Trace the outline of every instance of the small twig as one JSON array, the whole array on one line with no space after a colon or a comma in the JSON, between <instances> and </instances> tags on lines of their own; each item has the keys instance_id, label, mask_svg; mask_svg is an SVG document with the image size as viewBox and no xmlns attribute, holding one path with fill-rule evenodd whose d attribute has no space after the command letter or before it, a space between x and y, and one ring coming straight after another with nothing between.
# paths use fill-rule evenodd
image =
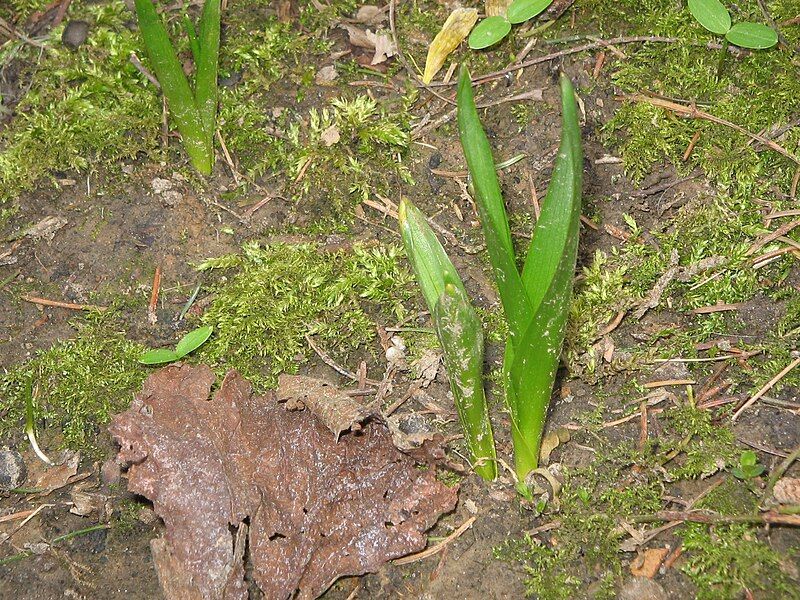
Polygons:
<instances>
[{"instance_id":1,"label":"small twig","mask_svg":"<svg viewBox=\"0 0 800 600\"><path fill-rule=\"evenodd\" d=\"M727 304L719 304L696 308L689 311L692 314L709 314L728 311L735 311L741 309L746 303L729 303Z\"/></svg>"},{"instance_id":2,"label":"small twig","mask_svg":"<svg viewBox=\"0 0 800 600\"><path fill-rule=\"evenodd\" d=\"M616 315L612 321L601 330L598 332L597 337L601 338L608 334L612 332L620 325L626 314L626 311L620 310Z\"/></svg>"},{"instance_id":3,"label":"small twig","mask_svg":"<svg viewBox=\"0 0 800 600\"><path fill-rule=\"evenodd\" d=\"M342 375L356 382L359 382L359 376L340 366L326 353L316 345L312 338L306 333L304 337L306 341L323 362L335 370ZM377 386L382 382L370 379L365 379L365 382L370 385Z\"/></svg>"},{"instance_id":4,"label":"small twig","mask_svg":"<svg viewBox=\"0 0 800 600\"><path fill-rule=\"evenodd\" d=\"M217 139L223 152L223 155L237 186L241 184L240 175L230 154L220 130L216 129L216 135Z\"/></svg>"},{"instance_id":5,"label":"small twig","mask_svg":"<svg viewBox=\"0 0 800 600\"><path fill-rule=\"evenodd\" d=\"M138 71L152 84L159 90L161 89L160 83L158 81L144 66L141 62L137 55L133 52L131 52L129 60Z\"/></svg>"},{"instance_id":6,"label":"small twig","mask_svg":"<svg viewBox=\"0 0 800 600\"><path fill-rule=\"evenodd\" d=\"M691 139L682 157L682 161L685 162L688 160L701 136L701 131L697 130Z\"/></svg>"},{"instance_id":7,"label":"small twig","mask_svg":"<svg viewBox=\"0 0 800 600\"><path fill-rule=\"evenodd\" d=\"M747 523L800 526L800 515L785 515L772 511L755 515L722 515L713 513L701 512L661 511L652 515L635 515L630 519L637 523L644 523L664 521L670 521L693 522L711 524L724 524Z\"/></svg>"},{"instance_id":8,"label":"small twig","mask_svg":"<svg viewBox=\"0 0 800 600\"><path fill-rule=\"evenodd\" d=\"M695 105L688 106L671 101L659 98L649 97L642 94L634 94L626 97L637 102L643 102L692 118L698 118L731 128L767 146L795 163L800 164L800 159L777 143L761 135L752 132L730 121L715 116L707 112L697 109Z\"/></svg>"},{"instance_id":9,"label":"small twig","mask_svg":"<svg viewBox=\"0 0 800 600\"><path fill-rule=\"evenodd\" d=\"M157 308L161 284L161 277L162 271L160 265L157 265L154 274L150 300L149 303L147 313L148 322L152 325L156 324L158 320L157 313Z\"/></svg>"},{"instance_id":10,"label":"small twig","mask_svg":"<svg viewBox=\"0 0 800 600\"><path fill-rule=\"evenodd\" d=\"M661 387L677 386L688 385L692 385L696 383L696 380L686 379L673 379L671 380L661 380L645 383L643 387L647 389L653 389Z\"/></svg>"},{"instance_id":11,"label":"small twig","mask_svg":"<svg viewBox=\"0 0 800 600\"><path fill-rule=\"evenodd\" d=\"M670 38L654 36L636 36L634 37L622 37L605 40L597 40L593 42L532 59L489 74L474 78L472 81L473 85L480 85L500 78L507 74L515 71L570 55L590 50L609 47L609 45L616 45L632 43L652 42L657 43L673 43L677 41L677 38ZM455 82L445 83L431 84L431 87L439 87L455 85Z\"/></svg>"},{"instance_id":12,"label":"small twig","mask_svg":"<svg viewBox=\"0 0 800 600\"><path fill-rule=\"evenodd\" d=\"M786 367L768 382L739 408L732 416L732 421L736 421L741 414L754 403L799 364L800 364L800 357L794 360Z\"/></svg>"},{"instance_id":13,"label":"small twig","mask_svg":"<svg viewBox=\"0 0 800 600\"><path fill-rule=\"evenodd\" d=\"M52 300L47 299L34 296L25 295L20 298L27 302L40 305L67 309L72 310L81 310L92 311L90 310L103 311L108 310L108 307L104 307L95 305L83 304L77 304Z\"/></svg>"},{"instance_id":14,"label":"small twig","mask_svg":"<svg viewBox=\"0 0 800 600\"><path fill-rule=\"evenodd\" d=\"M418 553L394 560L392 564L399 565L404 565L426 559L437 554L443 550L451 543L471 527L477 518L475 515L466 521L453 532L438 544Z\"/></svg>"}]
</instances>

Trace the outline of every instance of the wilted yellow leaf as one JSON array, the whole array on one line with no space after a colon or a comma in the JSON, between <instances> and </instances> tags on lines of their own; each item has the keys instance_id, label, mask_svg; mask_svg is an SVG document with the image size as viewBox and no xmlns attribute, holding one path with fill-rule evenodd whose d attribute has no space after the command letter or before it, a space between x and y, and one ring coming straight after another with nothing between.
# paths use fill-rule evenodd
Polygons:
<instances>
[{"instance_id":1,"label":"wilted yellow leaf","mask_svg":"<svg viewBox=\"0 0 800 600\"><path fill-rule=\"evenodd\" d=\"M431 82L433 78L443 65L446 59L470 33L478 18L478 9L457 8L448 17L439 33L435 37L429 48L426 60L423 82L427 84Z\"/></svg>"},{"instance_id":2,"label":"wilted yellow leaf","mask_svg":"<svg viewBox=\"0 0 800 600\"><path fill-rule=\"evenodd\" d=\"M513 0L485 0L485 10L486 16L505 16L509 7Z\"/></svg>"}]
</instances>

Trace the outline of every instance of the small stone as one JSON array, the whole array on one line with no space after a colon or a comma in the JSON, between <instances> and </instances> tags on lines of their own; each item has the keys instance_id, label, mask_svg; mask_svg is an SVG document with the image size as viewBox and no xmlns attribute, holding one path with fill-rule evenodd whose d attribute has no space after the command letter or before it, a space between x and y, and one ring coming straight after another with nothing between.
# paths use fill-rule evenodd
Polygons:
<instances>
[{"instance_id":1,"label":"small stone","mask_svg":"<svg viewBox=\"0 0 800 600\"><path fill-rule=\"evenodd\" d=\"M84 43L88 36L89 30L89 23L85 21L78 20L74 21L70 21L63 30L62 37L62 41L63 45L73 50L77 49L79 47Z\"/></svg>"},{"instance_id":2,"label":"small stone","mask_svg":"<svg viewBox=\"0 0 800 600\"><path fill-rule=\"evenodd\" d=\"M335 67L331 65L323 67L316 73L315 78L315 84L322 86L328 86L333 85L333 82L338 78L338 74Z\"/></svg>"},{"instance_id":3,"label":"small stone","mask_svg":"<svg viewBox=\"0 0 800 600\"><path fill-rule=\"evenodd\" d=\"M2 450L0 453L0 489L5 490L9 490L20 487L25 481L27 476L27 469L21 454L13 450Z\"/></svg>"},{"instance_id":4,"label":"small stone","mask_svg":"<svg viewBox=\"0 0 800 600\"><path fill-rule=\"evenodd\" d=\"M102 482L106 485L115 485L119 483L121 475L120 466L113 459L109 459L102 464L100 472Z\"/></svg>"},{"instance_id":5,"label":"small stone","mask_svg":"<svg viewBox=\"0 0 800 600\"><path fill-rule=\"evenodd\" d=\"M624 584L618 595L618 600L667 600L667 594L661 585L653 580L642 577L633 577Z\"/></svg>"},{"instance_id":6,"label":"small stone","mask_svg":"<svg viewBox=\"0 0 800 600\"><path fill-rule=\"evenodd\" d=\"M146 525L153 525L159 519L154 510L149 507L145 506L139 509L137 517L140 522Z\"/></svg>"}]
</instances>

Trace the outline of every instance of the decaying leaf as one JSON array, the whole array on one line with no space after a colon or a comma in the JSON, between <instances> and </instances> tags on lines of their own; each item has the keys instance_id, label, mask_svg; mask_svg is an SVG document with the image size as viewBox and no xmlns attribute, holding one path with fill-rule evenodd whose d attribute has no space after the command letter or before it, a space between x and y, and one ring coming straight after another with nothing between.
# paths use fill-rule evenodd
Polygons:
<instances>
[{"instance_id":1,"label":"decaying leaf","mask_svg":"<svg viewBox=\"0 0 800 600\"><path fill-rule=\"evenodd\" d=\"M637 577L644 577L651 579L657 575L661 564L669 552L669 548L651 548L639 553L630 566L631 574Z\"/></svg>"},{"instance_id":2,"label":"decaying leaf","mask_svg":"<svg viewBox=\"0 0 800 600\"><path fill-rule=\"evenodd\" d=\"M33 487L40 489L39 496L46 496L55 490L63 487L69 483L70 478L76 475L80 461L80 453L76 452L70 452L65 455L64 459L60 464L47 468L36 480Z\"/></svg>"},{"instance_id":3,"label":"decaying leaf","mask_svg":"<svg viewBox=\"0 0 800 600\"><path fill-rule=\"evenodd\" d=\"M389 34L385 32L381 33L361 29L352 25L346 24L342 24L339 26L347 30L350 44L354 46L374 51L373 57L371 63L373 65L380 64L397 53L396 47Z\"/></svg>"},{"instance_id":4,"label":"decaying leaf","mask_svg":"<svg viewBox=\"0 0 800 600\"><path fill-rule=\"evenodd\" d=\"M440 514L455 508L456 492L437 481L433 469L420 470L392 445L390 432L378 416L362 423L362 429L335 440L330 431L310 410L287 410L276 398L287 397L286 390L260 397L254 396L248 383L234 371L227 376L216 393L208 399L215 377L209 368L174 364L151 375L128 411L116 417L109 429L121 446L118 459L129 464L129 490L150 498L166 526L165 537L151 544L161 586L167 599L240 600L248 597L244 576L244 549L248 546L253 578L267 598L315 598L341 576L372 572L386 561L422 549L426 542L424 532L433 525ZM320 403L304 399L306 406Z\"/></svg>"},{"instance_id":5,"label":"decaying leaf","mask_svg":"<svg viewBox=\"0 0 800 600\"><path fill-rule=\"evenodd\" d=\"M361 424L374 410L363 406L325 381L310 377L283 374L279 377L278 396L278 402L286 402L287 410L309 409L334 435L337 440L342 432L349 430L356 431L361 430Z\"/></svg>"},{"instance_id":6,"label":"decaying leaf","mask_svg":"<svg viewBox=\"0 0 800 600\"><path fill-rule=\"evenodd\" d=\"M423 353L413 364L415 377L423 388L427 388L431 382L435 380L439 370L442 356L440 352L430 349L426 349Z\"/></svg>"},{"instance_id":7,"label":"decaying leaf","mask_svg":"<svg viewBox=\"0 0 800 600\"><path fill-rule=\"evenodd\" d=\"M773 495L776 501L782 504L800 504L800 478L784 477L776 482L773 491Z\"/></svg>"},{"instance_id":8,"label":"decaying leaf","mask_svg":"<svg viewBox=\"0 0 800 600\"><path fill-rule=\"evenodd\" d=\"M478 9L464 8L457 8L449 16L431 44L428 51L423 78L423 82L428 84L439 71L447 58L461 43L467 37L477 21L478 17Z\"/></svg>"},{"instance_id":9,"label":"decaying leaf","mask_svg":"<svg viewBox=\"0 0 800 600\"><path fill-rule=\"evenodd\" d=\"M540 448L540 464L547 465L551 454L560 444L568 442L571 438L571 435L568 429L562 427L547 433L542 440Z\"/></svg>"},{"instance_id":10,"label":"decaying leaf","mask_svg":"<svg viewBox=\"0 0 800 600\"><path fill-rule=\"evenodd\" d=\"M485 0L485 10L486 16L505 16L508 8L513 0Z\"/></svg>"}]
</instances>

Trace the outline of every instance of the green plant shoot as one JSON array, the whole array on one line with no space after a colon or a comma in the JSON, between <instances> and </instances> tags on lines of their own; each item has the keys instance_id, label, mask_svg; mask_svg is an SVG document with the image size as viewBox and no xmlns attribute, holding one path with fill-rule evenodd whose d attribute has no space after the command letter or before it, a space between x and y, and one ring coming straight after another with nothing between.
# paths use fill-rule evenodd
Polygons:
<instances>
[{"instance_id":1,"label":"green plant shoot","mask_svg":"<svg viewBox=\"0 0 800 600\"><path fill-rule=\"evenodd\" d=\"M443 353L444 361L455 403L470 454L470 459L477 474L491 482L497 475L495 447L486 402L482 379L484 343L480 321L468 299L463 283L423 214L408 201L402 200L399 209L400 229L405 248L433 320Z\"/></svg>"},{"instance_id":2,"label":"green plant shoot","mask_svg":"<svg viewBox=\"0 0 800 600\"><path fill-rule=\"evenodd\" d=\"M213 139L216 129L217 97L217 81L220 29L220 0L205 0L199 23L199 35L187 17L183 23L189 38L195 64L194 90L190 85L169 38L167 31L151 0L135 0L136 13L146 50L157 79L169 104L170 110L180 133L187 153L194 167L204 175L211 175L214 159Z\"/></svg>"},{"instance_id":3,"label":"green plant shoot","mask_svg":"<svg viewBox=\"0 0 800 600\"><path fill-rule=\"evenodd\" d=\"M742 452L739 460L739 464L731 469L732 474L739 479L744 480L752 479L761 475L766 469L764 465L758 463L758 458L755 452L751 450L747 450Z\"/></svg>"},{"instance_id":4,"label":"green plant shoot","mask_svg":"<svg viewBox=\"0 0 800 600\"><path fill-rule=\"evenodd\" d=\"M688 0L688 8L695 19L706 29L715 34L724 36L723 42L720 52L716 78L720 78L729 44L750 49L768 49L778 44L778 37L775 30L763 24L758 23L744 22L733 24L729 11L719 0Z\"/></svg>"},{"instance_id":5,"label":"green plant shoot","mask_svg":"<svg viewBox=\"0 0 800 600\"><path fill-rule=\"evenodd\" d=\"M577 252L581 200L582 156L579 125L573 87L568 78L562 75L560 83L562 100L562 138L548 192L528 250L522 272L518 271L506 213L490 147L478 115L468 71L462 67L457 94L459 132L474 190L493 273L509 326L503 368L506 399L511 418L516 470L521 492L526 494L525 477L538 466L539 447L547 410L558 367L571 295Z\"/></svg>"},{"instance_id":6,"label":"green plant shoot","mask_svg":"<svg viewBox=\"0 0 800 600\"><path fill-rule=\"evenodd\" d=\"M164 364L179 360L199 347L207 341L214 330L209 326L202 326L186 334L178 343L175 350L165 349L156 349L150 350L141 355L138 359L140 363L148 365Z\"/></svg>"}]
</instances>

